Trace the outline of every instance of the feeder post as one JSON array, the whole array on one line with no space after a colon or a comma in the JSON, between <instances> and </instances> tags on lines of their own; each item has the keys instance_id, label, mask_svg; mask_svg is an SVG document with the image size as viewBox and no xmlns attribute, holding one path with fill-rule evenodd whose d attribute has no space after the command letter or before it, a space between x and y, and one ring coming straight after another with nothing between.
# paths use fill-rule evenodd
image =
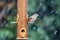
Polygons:
<instances>
[{"instance_id":1,"label":"feeder post","mask_svg":"<svg viewBox=\"0 0 60 40\"><path fill-rule=\"evenodd\" d=\"M28 9L27 11L28 7L27 4L28 6L28 0L17 0L17 5L18 7L17 14L18 12L17 17L17 38L15 39L20 40L27 40L28 38L28 19L27 14L28 16Z\"/></svg>"}]
</instances>

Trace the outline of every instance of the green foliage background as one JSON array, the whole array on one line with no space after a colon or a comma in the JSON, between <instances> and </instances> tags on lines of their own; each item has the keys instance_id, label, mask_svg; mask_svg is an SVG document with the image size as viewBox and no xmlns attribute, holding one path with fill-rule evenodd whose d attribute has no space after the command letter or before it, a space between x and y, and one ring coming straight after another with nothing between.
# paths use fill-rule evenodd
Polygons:
<instances>
[{"instance_id":1,"label":"green foliage background","mask_svg":"<svg viewBox=\"0 0 60 40\"><path fill-rule=\"evenodd\" d=\"M30 38L28 40L60 40L60 0L28 0L28 14L30 18L30 16L33 15L37 10L41 12L37 12L37 15L39 13L39 17L37 19L34 24L28 24L28 37ZM9 13L11 13L12 14L7 17L7 21L9 22L5 26L5 27L0 29L0 40L16 40L16 30L17 28L16 27L18 26L16 24L11 24L10 22L16 21L17 7L16 6ZM44 14L43 12L47 12ZM40 10L37 9L41 8ZM55 10L53 13L52 11ZM50 9L52 8L53 10ZM41 11L41 9L43 10ZM39 5L41 5L39 6ZM49 6L51 6L49 7ZM40 7L38 8L38 7ZM52 7L50 8L50 7ZM43 14L41 15L41 14ZM49 8L48 7L49 7ZM52 13L51 12L52 12Z\"/></svg>"},{"instance_id":2,"label":"green foliage background","mask_svg":"<svg viewBox=\"0 0 60 40\"><path fill-rule=\"evenodd\" d=\"M60 9L60 0L28 0L28 14L29 14L29 16L33 15L37 10L41 12L37 12L37 15L39 13L39 17L37 19L34 24L30 24L28 25L28 29L29 31L28 32L29 33L29 40L60 40L60 10L59 9ZM55 10L54 12L51 11ZM40 10L38 10L40 8ZM42 16L43 18L41 18ZM41 9L42 9L42 12ZM41 5L39 6L39 5ZM53 8L51 9L51 8ZM52 9L54 9L52 10ZM46 12L46 13L45 12ZM51 12L52 12L52 13Z\"/></svg>"}]
</instances>

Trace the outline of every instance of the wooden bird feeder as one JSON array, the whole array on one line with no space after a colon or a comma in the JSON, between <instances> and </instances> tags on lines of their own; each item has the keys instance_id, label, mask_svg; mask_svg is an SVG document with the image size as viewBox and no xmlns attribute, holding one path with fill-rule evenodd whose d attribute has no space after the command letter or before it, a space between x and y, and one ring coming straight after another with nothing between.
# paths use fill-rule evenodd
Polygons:
<instances>
[{"instance_id":1,"label":"wooden bird feeder","mask_svg":"<svg viewBox=\"0 0 60 40\"><path fill-rule=\"evenodd\" d=\"M27 7L28 3L28 0L17 0L18 11L16 12L18 12L17 17L17 38L15 39L20 40L27 40L28 38L28 27L27 29L28 23L28 16L27 18L28 11Z\"/></svg>"}]
</instances>

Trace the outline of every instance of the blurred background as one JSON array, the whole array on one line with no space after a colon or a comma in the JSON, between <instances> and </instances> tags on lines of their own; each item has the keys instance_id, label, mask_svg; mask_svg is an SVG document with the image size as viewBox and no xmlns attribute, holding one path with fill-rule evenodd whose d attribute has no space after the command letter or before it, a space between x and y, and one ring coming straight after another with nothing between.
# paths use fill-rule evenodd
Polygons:
<instances>
[{"instance_id":1,"label":"blurred background","mask_svg":"<svg viewBox=\"0 0 60 40\"><path fill-rule=\"evenodd\" d=\"M60 0L28 0L28 13L29 17L34 14L37 13L39 15L36 20L34 24L28 24L28 30L29 36L29 40L60 40Z\"/></svg>"},{"instance_id":2,"label":"blurred background","mask_svg":"<svg viewBox=\"0 0 60 40\"><path fill-rule=\"evenodd\" d=\"M28 0L28 16L30 17L31 15L34 15L35 13L39 15L36 20L35 23L32 24L28 24L28 38L29 38L28 40L60 40L60 0ZM16 27L18 26L15 23L11 23L11 22L15 22L16 21L16 15L17 15L17 0L12 1L12 0L8 0L8 1L6 1L6 4L4 4L4 6L8 10L6 11L7 13L4 13L4 15L1 16L1 14L3 14L3 13L1 13L1 9L0 9L0 25L2 25L2 26L0 26L0 40L16 40ZM3 1L0 1L0 6L2 6L2 7L0 7L1 8L3 9L2 7L3 7L3 5L1 5L1 4L3 4L5 1L3 0ZM6 7L7 4L10 5L10 6ZM14 6L11 6L12 3ZM3 22L1 22L3 20ZM2 25L3 23L4 25ZM5 15L5 14L7 14ZM2 2L2 3L1 2ZM5 16L6 16L6 17Z\"/></svg>"},{"instance_id":3,"label":"blurred background","mask_svg":"<svg viewBox=\"0 0 60 40\"><path fill-rule=\"evenodd\" d=\"M17 30L16 26L17 27L16 23L10 23L12 22L16 22L17 9L17 0L0 0L0 40L16 40L16 28Z\"/></svg>"}]
</instances>

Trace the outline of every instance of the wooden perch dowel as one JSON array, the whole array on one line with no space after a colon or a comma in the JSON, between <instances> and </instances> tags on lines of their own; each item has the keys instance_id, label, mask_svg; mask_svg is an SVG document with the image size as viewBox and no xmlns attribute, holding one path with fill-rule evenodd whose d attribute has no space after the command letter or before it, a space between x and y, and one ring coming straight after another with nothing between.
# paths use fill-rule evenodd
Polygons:
<instances>
[{"instance_id":1,"label":"wooden perch dowel","mask_svg":"<svg viewBox=\"0 0 60 40\"><path fill-rule=\"evenodd\" d=\"M18 0L17 3L18 5L18 9L17 13L18 11L17 18L17 39L21 39L21 40L29 38L28 37L28 27L27 29L28 24L28 20L27 13L28 13L27 8L28 1L26 0Z\"/></svg>"}]
</instances>

